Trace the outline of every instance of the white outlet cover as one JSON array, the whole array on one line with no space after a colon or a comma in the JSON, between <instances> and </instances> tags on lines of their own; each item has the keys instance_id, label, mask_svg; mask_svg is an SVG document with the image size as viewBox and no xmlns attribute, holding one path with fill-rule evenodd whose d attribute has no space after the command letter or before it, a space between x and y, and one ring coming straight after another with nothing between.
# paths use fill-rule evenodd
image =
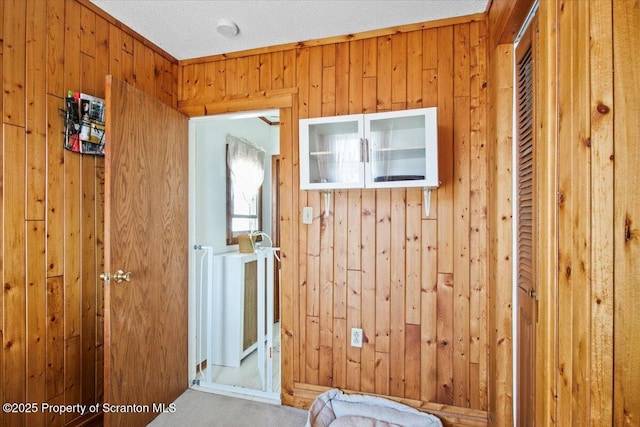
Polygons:
<instances>
[{"instance_id":1,"label":"white outlet cover","mask_svg":"<svg viewBox=\"0 0 640 427\"><path fill-rule=\"evenodd\" d=\"M351 331L351 346L354 347L362 347L363 337L363 333L361 328L352 328Z\"/></svg>"}]
</instances>

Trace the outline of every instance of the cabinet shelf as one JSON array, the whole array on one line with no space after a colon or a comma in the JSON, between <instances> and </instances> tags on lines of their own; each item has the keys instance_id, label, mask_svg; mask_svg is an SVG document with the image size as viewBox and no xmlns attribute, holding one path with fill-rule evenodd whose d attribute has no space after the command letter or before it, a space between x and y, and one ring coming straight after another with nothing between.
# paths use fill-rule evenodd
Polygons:
<instances>
[{"instance_id":1,"label":"cabinet shelf","mask_svg":"<svg viewBox=\"0 0 640 427\"><path fill-rule=\"evenodd\" d=\"M424 146L414 146L412 147L392 147L376 149L371 149L372 154L373 153L378 152L396 152L411 151L415 151L424 153Z\"/></svg>"},{"instance_id":2,"label":"cabinet shelf","mask_svg":"<svg viewBox=\"0 0 640 427\"><path fill-rule=\"evenodd\" d=\"M332 155L336 155L339 153L335 151L318 151L316 152L312 152L308 154L311 156L323 156Z\"/></svg>"},{"instance_id":3,"label":"cabinet shelf","mask_svg":"<svg viewBox=\"0 0 640 427\"><path fill-rule=\"evenodd\" d=\"M379 176L374 178L375 183L376 182L387 182L400 181L404 181L423 180L425 176L419 175L395 175L393 176Z\"/></svg>"}]
</instances>

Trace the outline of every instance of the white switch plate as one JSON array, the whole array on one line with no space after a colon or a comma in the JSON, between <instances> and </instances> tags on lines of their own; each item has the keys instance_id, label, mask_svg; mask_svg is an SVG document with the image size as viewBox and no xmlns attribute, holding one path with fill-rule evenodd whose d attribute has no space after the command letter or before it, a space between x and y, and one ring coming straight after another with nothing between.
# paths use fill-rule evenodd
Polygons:
<instances>
[{"instance_id":1,"label":"white switch plate","mask_svg":"<svg viewBox=\"0 0 640 427\"><path fill-rule=\"evenodd\" d=\"M351 331L351 346L354 347L362 347L363 333L361 328L352 328Z\"/></svg>"},{"instance_id":2,"label":"white switch plate","mask_svg":"<svg viewBox=\"0 0 640 427\"><path fill-rule=\"evenodd\" d=\"M313 220L313 208L311 207L303 207L302 216L302 223L305 224L312 224Z\"/></svg>"}]
</instances>

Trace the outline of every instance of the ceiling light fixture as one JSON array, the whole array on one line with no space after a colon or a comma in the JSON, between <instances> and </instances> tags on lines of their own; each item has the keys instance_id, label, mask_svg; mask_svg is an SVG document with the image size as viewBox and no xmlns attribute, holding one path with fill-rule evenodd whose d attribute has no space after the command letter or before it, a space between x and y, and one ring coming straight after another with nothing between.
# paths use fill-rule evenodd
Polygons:
<instances>
[{"instance_id":1,"label":"ceiling light fixture","mask_svg":"<svg viewBox=\"0 0 640 427\"><path fill-rule=\"evenodd\" d=\"M229 37L233 37L237 35L239 31L237 24L227 19L219 19L216 29L218 33L224 36Z\"/></svg>"}]
</instances>

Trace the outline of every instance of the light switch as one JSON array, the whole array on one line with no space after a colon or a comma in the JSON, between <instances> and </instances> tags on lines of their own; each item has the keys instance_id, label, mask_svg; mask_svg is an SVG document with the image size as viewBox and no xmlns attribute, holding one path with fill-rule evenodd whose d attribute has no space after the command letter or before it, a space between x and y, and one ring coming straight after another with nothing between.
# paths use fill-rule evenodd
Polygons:
<instances>
[{"instance_id":1,"label":"light switch","mask_svg":"<svg viewBox=\"0 0 640 427\"><path fill-rule=\"evenodd\" d=\"M313 220L313 208L311 207L303 207L302 216L302 223L305 224L312 224Z\"/></svg>"}]
</instances>

